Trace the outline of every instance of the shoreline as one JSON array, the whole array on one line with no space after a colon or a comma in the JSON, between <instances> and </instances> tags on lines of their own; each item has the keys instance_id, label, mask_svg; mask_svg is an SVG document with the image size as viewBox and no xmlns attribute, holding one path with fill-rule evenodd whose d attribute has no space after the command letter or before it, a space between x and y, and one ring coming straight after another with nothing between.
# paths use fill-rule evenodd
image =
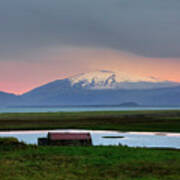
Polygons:
<instances>
[{"instance_id":1,"label":"shoreline","mask_svg":"<svg viewBox=\"0 0 180 180\"><path fill-rule=\"evenodd\" d=\"M0 135L3 134L34 134L42 133L55 132L60 132L58 131L65 132L70 132L68 133L75 132L86 132L93 133L91 132L102 133L118 133L134 135L148 135L165 136L179 136L180 138L180 132L161 132L156 131L152 132L134 131L124 131L108 130L97 130L99 129L95 130L79 129L47 129L43 130L18 130L2 131L0 129Z\"/></svg>"}]
</instances>

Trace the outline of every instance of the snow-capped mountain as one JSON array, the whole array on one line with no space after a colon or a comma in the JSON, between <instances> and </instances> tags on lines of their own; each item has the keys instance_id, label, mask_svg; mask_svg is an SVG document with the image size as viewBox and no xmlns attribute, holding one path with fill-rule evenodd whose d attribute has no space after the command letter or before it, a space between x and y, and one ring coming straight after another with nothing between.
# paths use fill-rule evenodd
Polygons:
<instances>
[{"instance_id":1,"label":"snow-capped mountain","mask_svg":"<svg viewBox=\"0 0 180 180\"><path fill-rule=\"evenodd\" d=\"M167 87L171 87L180 85L179 83L167 81L163 81L153 77L142 77L135 75L131 75L124 73L120 72L116 72L101 70L103 71L98 71L80 74L69 78L68 79L73 87L78 85L82 87L82 88L93 89L150 89Z\"/></svg>"},{"instance_id":2,"label":"snow-capped mountain","mask_svg":"<svg viewBox=\"0 0 180 180\"><path fill-rule=\"evenodd\" d=\"M42 106L46 105L50 106L59 105L112 105L129 104L129 102L142 105L155 106L180 106L180 84L175 82L165 81L160 80L156 78L150 77L141 77L127 74L119 72L103 71L94 71L96 72L91 72L77 75L67 78L54 81L41 86L34 89L22 95L17 97L13 96L8 99L4 99L0 93L0 102L4 102L1 104L16 105L38 105Z\"/></svg>"}]
</instances>

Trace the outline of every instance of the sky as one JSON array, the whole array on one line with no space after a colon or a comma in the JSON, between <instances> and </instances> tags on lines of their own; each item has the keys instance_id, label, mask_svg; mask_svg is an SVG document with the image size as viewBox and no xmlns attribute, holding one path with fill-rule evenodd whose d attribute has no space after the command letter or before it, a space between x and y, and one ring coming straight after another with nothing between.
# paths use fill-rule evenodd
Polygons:
<instances>
[{"instance_id":1,"label":"sky","mask_svg":"<svg viewBox=\"0 0 180 180\"><path fill-rule=\"evenodd\" d=\"M152 1L138 0L134 1L130 0L30 0L0 0L0 20L1 24L0 33L0 91L4 91L12 93L21 94L33 88L53 80L60 79L80 73L98 70L113 70L145 76L152 76L157 77L163 80L180 81L180 23L179 19L180 15L180 0L150 0Z\"/></svg>"}]
</instances>

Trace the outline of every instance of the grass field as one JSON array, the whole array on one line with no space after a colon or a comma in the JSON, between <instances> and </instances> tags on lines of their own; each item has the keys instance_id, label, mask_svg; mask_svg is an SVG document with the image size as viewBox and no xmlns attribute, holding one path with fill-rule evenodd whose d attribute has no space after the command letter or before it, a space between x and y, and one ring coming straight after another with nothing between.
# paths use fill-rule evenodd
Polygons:
<instances>
[{"instance_id":1,"label":"grass field","mask_svg":"<svg viewBox=\"0 0 180 180\"><path fill-rule=\"evenodd\" d=\"M3 140L3 146L0 139L0 179L3 180L176 180L180 179L180 151L176 150L160 150L140 148L118 147L53 147L45 147L29 146L21 144L19 146L14 139L12 144Z\"/></svg>"},{"instance_id":2,"label":"grass field","mask_svg":"<svg viewBox=\"0 0 180 180\"><path fill-rule=\"evenodd\" d=\"M102 147L104 146L94 147L39 147L20 143L15 139L0 138L0 180L84 180L176 180L180 179L180 150L170 150L138 148L133 148L118 146ZM65 129L69 128L78 129L101 129L127 131L157 131L180 132L180 111L137 111L125 112L92 112L70 113L19 113L0 114L0 130L40 129Z\"/></svg>"},{"instance_id":3,"label":"grass field","mask_svg":"<svg viewBox=\"0 0 180 180\"><path fill-rule=\"evenodd\" d=\"M78 112L72 113L68 112L68 113L63 112L55 113L18 113L0 114L0 130L13 130L32 129L30 130L37 129L66 129L70 128L75 129L97 129L104 130L104 129L108 130L131 131L153 131L180 132L180 111L122 111L116 112Z\"/></svg>"}]
</instances>

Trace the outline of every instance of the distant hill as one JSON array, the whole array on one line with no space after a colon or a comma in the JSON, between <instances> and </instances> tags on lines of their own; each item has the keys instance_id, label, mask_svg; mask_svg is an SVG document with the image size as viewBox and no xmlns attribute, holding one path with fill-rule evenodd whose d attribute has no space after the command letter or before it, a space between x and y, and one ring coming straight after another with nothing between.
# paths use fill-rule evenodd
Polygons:
<instances>
[{"instance_id":1,"label":"distant hill","mask_svg":"<svg viewBox=\"0 0 180 180\"><path fill-rule=\"evenodd\" d=\"M125 102L127 103L122 103L117 106L124 107L138 107L140 105L138 103L132 102Z\"/></svg>"}]
</instances>

